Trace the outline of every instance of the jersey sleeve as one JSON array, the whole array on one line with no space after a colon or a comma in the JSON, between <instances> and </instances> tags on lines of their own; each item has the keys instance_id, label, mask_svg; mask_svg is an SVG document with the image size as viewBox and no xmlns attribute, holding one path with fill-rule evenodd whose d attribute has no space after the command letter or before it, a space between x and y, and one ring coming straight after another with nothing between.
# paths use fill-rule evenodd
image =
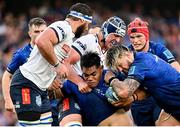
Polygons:
<instances>
[{"instance_id":1,"label":"jersey sleeve","mask_svg":"<svg viewBox=\"0 0 180 127\"><path fill-rule=\"evenodd\" d=\"M14 74L15 71L23 64L21 58L20 54L18 52L18 51L14 53L12 58L10 62L7 67L7 71L12 74Z\"/></svg>"},{"instance_id":2,"label":"jersey sleeve","mask_svg":"<svg viewBox=\"0 0 180 127\"><path fill-rule=\"evenodd\" d=\"M159 53L158 54L159 57L169 63L171 63L175 61L175 59L173 55L170 51L171 50L169 50L163 45L159 45L161 44L158 45L156 51L157 49Z\"/></svg>"},{"instance_id":3,"label":"jersey sleeve","mask_svg":"<svg viewBox=\"0 0 180 127\"><path fill-rule=\"evenodd\" d=\"M56 23L51 24L49 27L54 30L55 33L58 39L58 42L60 42L64 40L66 36L66 31L64 27L64 26L58 24L58 22L54 22Z\"/></svg>"},{"instance_id":4,"label":"jersey sleeve","mask_svg":"<svg viewBox=\"0 0 180 127\"><path fill-rule=\"evenodd\" d=\"M89 49L87 48L91 46L89 45L87 44L89 44L88 41L89 40L91 42L93 42L88 39L93 39L88 36L83 36L85 37L80 37L80 38L73 42L72 47L72 48L78 52L81 57L82 55Z\"/></svg>"},{"instance_id":5,"label":"jersey sleeve","mask_svg":"<svg viewBox=\"0 0 180 127\"><path fill-rule=\"evenodd\" d=\"M81 57L85 52L87 48L87 47L86 43L84 43L80 40L82 39L77 39L74 43L73 41L72 48L78 52Z\"/></svg>"},{"instance_id":6,"label":"jersey sleeve","mask_svg":"<svg viewBox=\"0 0 180 127\"><path fill-rule=\"evenodd\" d=\"M63 84L62 91L64 95L71 95L77 91L78 90L77 85L76 85L72 82L68 80L66 80Z\"/></svg>"},{"instance_id":7,"label":"jersey sleeve","mask_svg":"<svg viewBox=\"0 0 180 127\"><path fill-rule=\"evenodd\" d=\"M128 72L128 77L126 78L129 78L134 79L140 83L145 79L146 73L148 69L145 67L144 63L133 63Z\"/></svg>"}]
</instances>

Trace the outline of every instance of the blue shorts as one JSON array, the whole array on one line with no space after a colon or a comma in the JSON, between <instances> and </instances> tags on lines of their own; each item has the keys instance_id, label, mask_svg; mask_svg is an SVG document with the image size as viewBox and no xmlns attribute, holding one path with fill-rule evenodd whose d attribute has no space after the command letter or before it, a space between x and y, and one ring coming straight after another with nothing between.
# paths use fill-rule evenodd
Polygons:
<instances>
[{"instance_id":1,"label":"blue shorts","mask_svg":"<svg viewBox=\"0 0 180 127\"><path fill-rule=\"evenodd\" d=\"M43 113L51 111L51 106L48 98L47 91L43 91L37 87L34 83L27 79L21 74L20 70L17 70L14 74L11 82L10 93L12 100L16 110L17 114L22 112L31 111L36 112Z\"/></svg>"},{"instance_id":2,"label":"blue shorts","mask_svg":"<svg viewBox=\"0 0 180 127\"><path fill-rule=\"evenodd\" d=\"M157 104L156 103L152 96L150 97L149 97L141 101L137 101L133 102L131 106L131 110L134 121L137 126L155 126L155 122L158 118L160 114L161 110Z\"/></svg>"},{"instance_id":3,"label":"blue shorts","mask_svg":"<svg viewBox=\"0 0 180 127\"><path fill-rule=\"evenodd\" d=\"M64 117L65 117L71 114L80 114L81 116L81 110L78 104L79 103L76 103L75 99L72 97L66 97L65 99L64 97L62 101L60 101L59 110L59 118L58 116L60 122Z\"/></svg>"}]
</instances>

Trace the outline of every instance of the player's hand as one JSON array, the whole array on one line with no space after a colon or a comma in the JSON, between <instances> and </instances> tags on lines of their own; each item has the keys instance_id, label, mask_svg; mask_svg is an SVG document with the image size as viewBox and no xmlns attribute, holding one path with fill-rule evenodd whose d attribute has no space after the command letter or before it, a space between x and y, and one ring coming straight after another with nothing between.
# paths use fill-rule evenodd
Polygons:
<instances>
[{"instance_id":1,"label":"player's hand","mask_svg":"<svg viewBox=\"0 0 180 127\"><path fill-rule=\"evenodd\" d=\"M113 87L109 87L106 92L105 95L109 103L110 102L112 104L113 104L118 101L119 101L119 99L116 94L112 88Z\"/></svg>"},{"instance_id":2,"label":"player's hand","mask_svg":"<svg viewBox=\"0 0 180 127\"><path fill-rule=\"evenodd\" d=\"M60 79L66 79L68 77L69 71L66 66L65 64L62 64L60 65L56 67L55 66L55 70L57 73L57 77Z\"/></svg>"},{"instance_id":3,"label":"player's hand","mask_svg":"<svg viewBox=\"0 0 180 127\"><path fill-rule=\"evenodd\" d=\"M6 98L5 101L5 109L10 112L15 112L15 109L12 101L10 97L8 98Z\"/></svg>"},{"instance_id":4,"label":"player's hand","mask_svg":"<svg viewBox=\"0 0 180 127\"><path fill-rule=\"evenodd\" d=\"M115 76L111 71L107 71L109 72L106 72L104 79L107 84L108 84L110 79L113 77L115 77Z\"/></svg>"},{"instance_id":5,"label":"player's hand","mask_svg":"<svg viewBox=\"0 0 180 127\"><path fill-rule=\"evenodd\" d=\"M131 96L127 98L122 98L118 101L110 103L114 106L119 107L129 107L131 105L134 100L132 96Z\"/></svg>"},{"instance_id":6,"label":"player's hand","mask_svg":"<svg viewBox=\"0 0 180 127\"><path fill-rule=\"evenodd\" d=\"M62 81L60 79L56 78L55 78L51 85L48 87L48 90L54 90L58 89L62 87Z\"/></svg>"},{"instance_id":7,"label":"player's hand","mask_svg":"<svg viewBox=\"0 0 180 127\"><path fill-rule=\"evenodd\" d=\"M78 88L81 93L86 93L91 91L92 90L88 85L86 82L80 82L82 83L78 83Z\"/></svg>"}]
</instances>

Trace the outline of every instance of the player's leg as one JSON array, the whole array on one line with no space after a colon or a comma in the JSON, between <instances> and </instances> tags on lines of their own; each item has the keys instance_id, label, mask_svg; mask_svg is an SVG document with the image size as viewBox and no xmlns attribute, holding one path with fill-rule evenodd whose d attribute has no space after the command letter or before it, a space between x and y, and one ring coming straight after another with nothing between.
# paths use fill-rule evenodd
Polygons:
<instances>
[{"instance_id":1,"label":"player's leg","mask_svg":"<svg viewBox=\"0 0 180 127\"><path fill-rule=\"evenodd\" d=\"M60 120L59 125L62 126L82 126L82 120L80 112L80 108L78 104L75 101L73 97L66 97L68 98L64 98L61 103L59 107L60 107L59 118L59 122Z\"/></svg>"},{"instance_id":2,"label":"player's leg","mask_svg":"<svg viewBox=\"0 0 180 127\"><path fill-rule=\"evenodd\" d=\"M42 104L41 91L36 85L24 77L20 72L21 71L17 71L14 75L12 79L10 90L10 94L17 114L18 120L20 126L38 126L40 125L41 109ZM50 110L50 107L49 108Z\"/></svg>"},{"instance_id":3,"label":"player's leg","mask_svg":"<svg viewBox=\"0 0 180 127\"><path fill-rule=\"evenodd\" d=\"M14 104L18 119L19 126L39 126L40 124L40 117L41 113L40 111L40 107L36 106L35 97L37 95L32 95L32 89L31 89L27 87L19 86L13 86L10 88L10 92L13 103Z\"/></svg>"},{"instance_id":4,"label":"player's leg","mask_svg":"<svg viewBox=\"0 0 180 127\"><path fill-rule=\"evenodd\" d=\"M41 95L42 101L41 111L40 122L42 127L50 127L52 124L53 119L52 118L51 106L47 92L48 91L41 91Z\"/></svg>"},{"instance_id":5,"label":"player's leg","mask_svg":"<svg viewBox=\"0 0 180 127\"><path fill-rule=\"evenodd\" d=\"M155 122L158 118L159 114L161 110L158 105L157 105L152 97L149 97L145 99L144 100L132 102L134 103L131 106L131 110L134 122L137 126L155 126ZM156 111L156 113L153 112Z\"/></svg>"},{"instance_id":6,"label":"player's leg","mask_svg":"<svg viewBox=\"0 0 180 127\"><path fill-rule=\"evenodd\" d=\"M167 113L163 110L162 110L160 115L157 121L156 120L156 125L159 126L179 126L180 125L180 121L179 121L176 119L171 115Z\"/></svg>"},{"instance_id":7,"label":"player's leg","mask_svg":"<svg viewBox=\"0 0 180 127\"><path fill-rule=\"evenodd\" d=\"M129 113L123 109L120 109L113 114L104 120L100 122L98 126L133 126L133 122L129 115Z\"/></svg>"}]
</instances>

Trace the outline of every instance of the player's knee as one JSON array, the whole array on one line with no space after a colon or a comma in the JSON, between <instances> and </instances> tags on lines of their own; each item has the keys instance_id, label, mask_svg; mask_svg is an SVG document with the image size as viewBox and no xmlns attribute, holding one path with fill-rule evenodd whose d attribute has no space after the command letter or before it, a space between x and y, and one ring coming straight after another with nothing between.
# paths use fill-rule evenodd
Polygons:
<instances>
[{"instance_id":1,"label":"player's knee","mask_svg":"<svg viewBox=\"0 0 180 127\"><path fill-rule=\"evenodd\" d=\"M52 120L53 122L52 117L52 113L50 112L45 113L41 114L40 121L42 127L44 127L51 126Z\"/></svg>"},{"instance_id":2,"label":"player's knee","mask_svg":"<svg viewBox=\"0 0 180 127\"><path fill-rule=\"evenodd\" d=\"M60 121L59 125L62 126L71 126L69 125L74 123L75 124L76 122L77 125L75 126L80 125L82 126L82 119L80 114L70 114L66 116Z\"/></svg>"},{"instance_id":3,"label":"player's knee","mask_svg":"<svg viewBox=\"0 0 180 127\"><path fill-rule=\"evenodd\" d=\"M64 127L82 127L82 123L78 121L72 121L70 122L65 124Z\"/></svg>"}]
</instances>

